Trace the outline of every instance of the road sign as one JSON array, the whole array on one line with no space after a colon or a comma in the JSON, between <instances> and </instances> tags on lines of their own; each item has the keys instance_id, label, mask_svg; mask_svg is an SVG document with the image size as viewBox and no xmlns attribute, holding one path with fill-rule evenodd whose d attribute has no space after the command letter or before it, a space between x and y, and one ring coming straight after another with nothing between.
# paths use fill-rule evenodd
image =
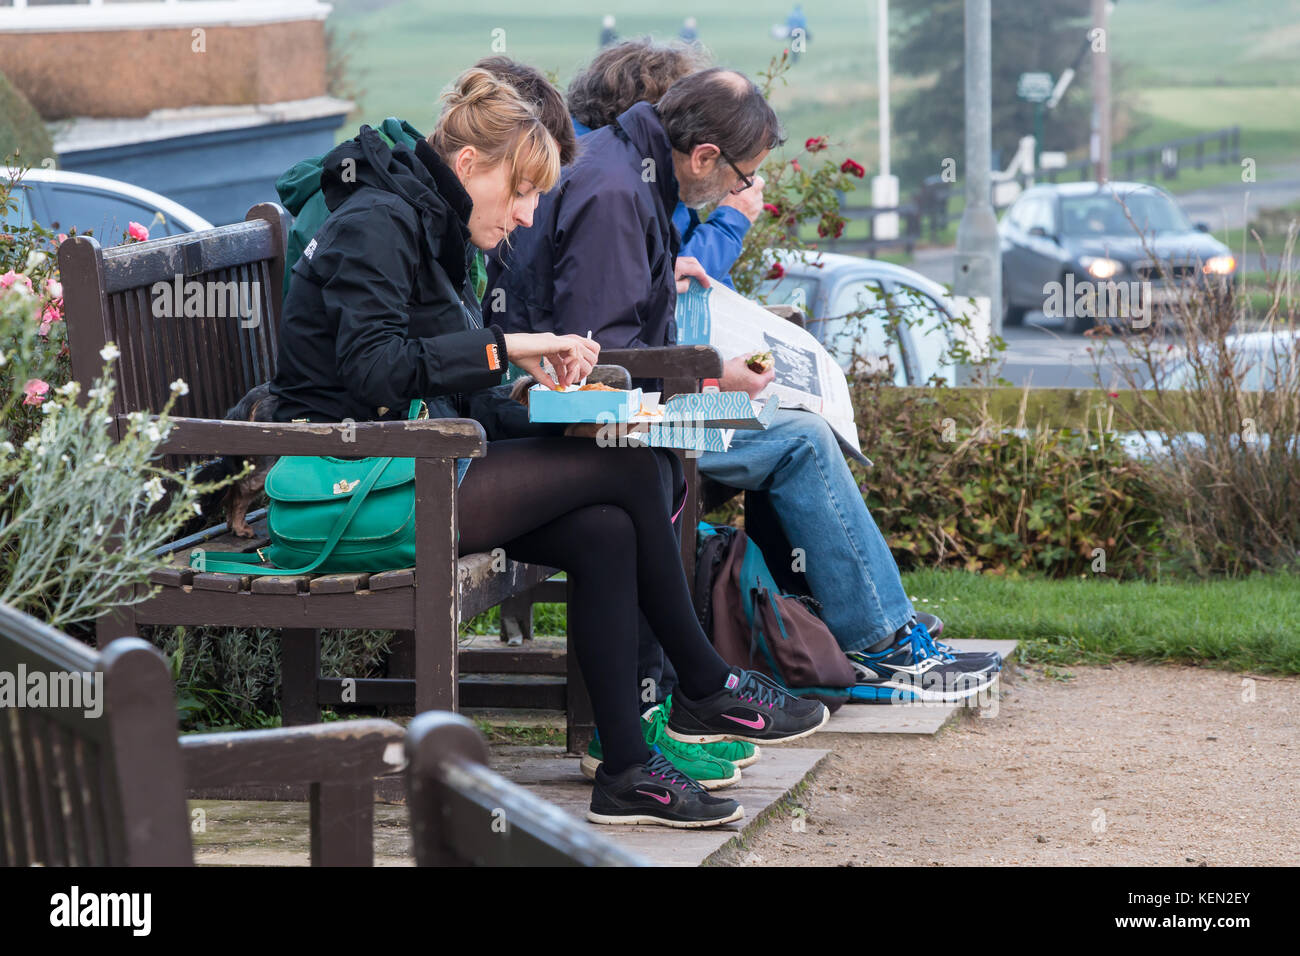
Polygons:
<instances>
[{"instance_id":1,"label":"road sign","mask_svg":"<svg viewBox=\"0 0 1300 956\"><path fill-rule=\"evenodd\" d=\"M1034 103L1042 103L1050 98L1053 87L1051 74L1046 72L1025 72L1018 77L1017 92L1018 97Z\"/></svg>"}]
</instances>

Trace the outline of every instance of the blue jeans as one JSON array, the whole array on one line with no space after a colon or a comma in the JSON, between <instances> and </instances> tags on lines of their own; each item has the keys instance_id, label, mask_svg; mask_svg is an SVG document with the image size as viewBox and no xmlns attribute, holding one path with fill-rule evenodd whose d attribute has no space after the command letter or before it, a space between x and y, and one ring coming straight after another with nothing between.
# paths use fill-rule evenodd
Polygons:
<instances>
[{"instance_id":1,"label":"blue jeans","mask_svg":"<svg viewBox=\"0 0 1300 956\"><path fill-rule=\"evenodd\" d=\"M703 452L698 463L701 474L734 488L767 492L785 535L794 547L803 549L803 568L813 597L822 604L824 620L844 651L861 650L890 636L910 621L914 612L902 584L896 562L867 507L830 427L820 416L804 411L782 409L767 430L735 430L729 452ZM783 559L781 555L764 555L770 564Z\"/></svg>"}]
</instances>

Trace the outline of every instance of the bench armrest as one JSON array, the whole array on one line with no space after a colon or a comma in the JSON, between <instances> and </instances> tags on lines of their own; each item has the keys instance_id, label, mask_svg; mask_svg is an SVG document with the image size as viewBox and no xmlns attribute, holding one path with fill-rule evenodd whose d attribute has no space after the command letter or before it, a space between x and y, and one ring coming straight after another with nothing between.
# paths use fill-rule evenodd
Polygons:
<instances>
[{"instance_id":1,"label":"bench armrest","mask_svg":"<svg viewBox=\"0 0 1300 956\"><path fill-rule=\"evenodd\" d=\"M390 721L377 719L349 720L268 730L188 735L180 737L186 788L191 790L236 786L323 783L367 783L377 776L401 770L405 765L403 728Z\"/></svg>"},{"instance_id":2,"label":"bench armrest","mask_svg":"<svg viewBox=\"0 0 1300 956\"><path fill-rule=\"evenodd\" d=\"M438 459L482 456L486 449L486 436L481 425L472 419L430 419L402 421L343 423L271 423L182 418L173 418L171 431L158 450L168 454L283 455L368 457L379 456ZM117 416L123 429L131 424L126 416Z\"/></svg>"},{"instance_id":3,"label":"bench armrest","mask_svg":"<svg viewBox=\"0 0 1300 956\"><path fill-rule=\"evenodd\" d=\"M688 345L630 349L617 349L601 350L600 362L623 366L635 378L710 378L722 376L722 362L720 352L712 346L702 345Z\"/></svg>"}]
</instances>

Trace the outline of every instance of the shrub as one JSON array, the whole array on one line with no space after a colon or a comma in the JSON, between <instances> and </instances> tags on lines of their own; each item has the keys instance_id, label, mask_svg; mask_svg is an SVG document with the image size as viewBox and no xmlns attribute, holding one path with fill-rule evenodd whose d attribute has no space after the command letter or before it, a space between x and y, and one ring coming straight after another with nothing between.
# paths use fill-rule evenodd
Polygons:
<instances>
[{"instance_id":1,"label":"shrub","mask_svg":"<svg viewBox=\"0 0 1300 956\"><path fill-rule=\"evenodd\" d=\"M28 100L4 75L0 73L0 156L9 156L16 153L30 161L38 161L55 156L53 142L39 115Z\"/></svg>"},{"instance_id":2,"label":"shrub","mask_svg":"<svg viewBox=\"0 0 1300 956\"><path fill-rule=\"evenodd\" d=\"M1138 390L1132 410L1119 409L1119 426L1141 432L1150 463L1148 480L1171 547L1199 574L1233 574L1295 567L1300 551L1300 380L1300 311L1293 291L1297 222L1292 219L1279 263L1264 275L1262 296L1241 283L1224 282L1197 269L1194 289L1151 317L1151 328L1132 334L1099 334L1093 351L1098 363L1118 356L1129 360L1114 362L1123 383ZM1228 337L1248 330L1274 336L1269 348L1256 355ZM1177 345L1163 333L1176 330L1182 333L1185 366L1178 381L1168 379L1171 362L1181 356ZM1142 390L1153 379L1155 388Z\"/></svg>"},{"instance_id":3,"label":"shrub","mask_svg":"<svg viewBox=\"0 0 1300 956\"><path fill-rule=\"evenodd\" d=\"M881 384L861 379L854 389L859 434L875 466L867 471L854 466L867 504L902 568L955 567L994 573L1017 571L1060 577L1099 569L1116 576L1141 576L1155 572L1162 558L1158 516L1148 504L1145 467L1127 456L1104 421L1094 430L1011 427L991 420L973 397L964 416L950 400L941 407L932 397L890 397L888 418L879 414Z\"/></svg>"}]
</instances>

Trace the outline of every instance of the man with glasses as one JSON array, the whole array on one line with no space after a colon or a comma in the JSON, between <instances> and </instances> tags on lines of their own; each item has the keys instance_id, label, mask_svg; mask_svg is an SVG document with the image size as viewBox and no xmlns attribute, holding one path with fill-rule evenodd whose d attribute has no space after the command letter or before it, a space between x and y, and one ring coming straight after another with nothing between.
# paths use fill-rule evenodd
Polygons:
<instances>
[{"instance_id":1,"label":"man with glasses","mask_svg":"<svg viewBox=\"0 0 1300 956\"><path fill-rule=\"evenodd\" d=\"M678 255L681 239L670 218L679 201L695 210L750 188L763 161L785 139L780 123L759 89L740 73L715 67L679 78L656 103L638 102L620 114L616 122L582 137L578 160L563 172L559 185L540 200L531 228L518 229L491 269L483 310L507 331L591 332L604 348L674 345L676 292L685 290L688 275L707 280L696 261ZM918 623L887 545L872 519L830 427L819 415L783 409L766 431L736 431L728 453L704 453L698 462L701 473L732 487L766 492L788 542L803 551L806 577L829 628L859 670L863 687L889 702L904 685L903 699L954 700L969 696L992 682L997 663L988 656L958 656L934 643L924 625ZM757 395L772 379L775 372L754 373L740 355L725 361L721 388Z\"/></svg>"}]
</instances>

